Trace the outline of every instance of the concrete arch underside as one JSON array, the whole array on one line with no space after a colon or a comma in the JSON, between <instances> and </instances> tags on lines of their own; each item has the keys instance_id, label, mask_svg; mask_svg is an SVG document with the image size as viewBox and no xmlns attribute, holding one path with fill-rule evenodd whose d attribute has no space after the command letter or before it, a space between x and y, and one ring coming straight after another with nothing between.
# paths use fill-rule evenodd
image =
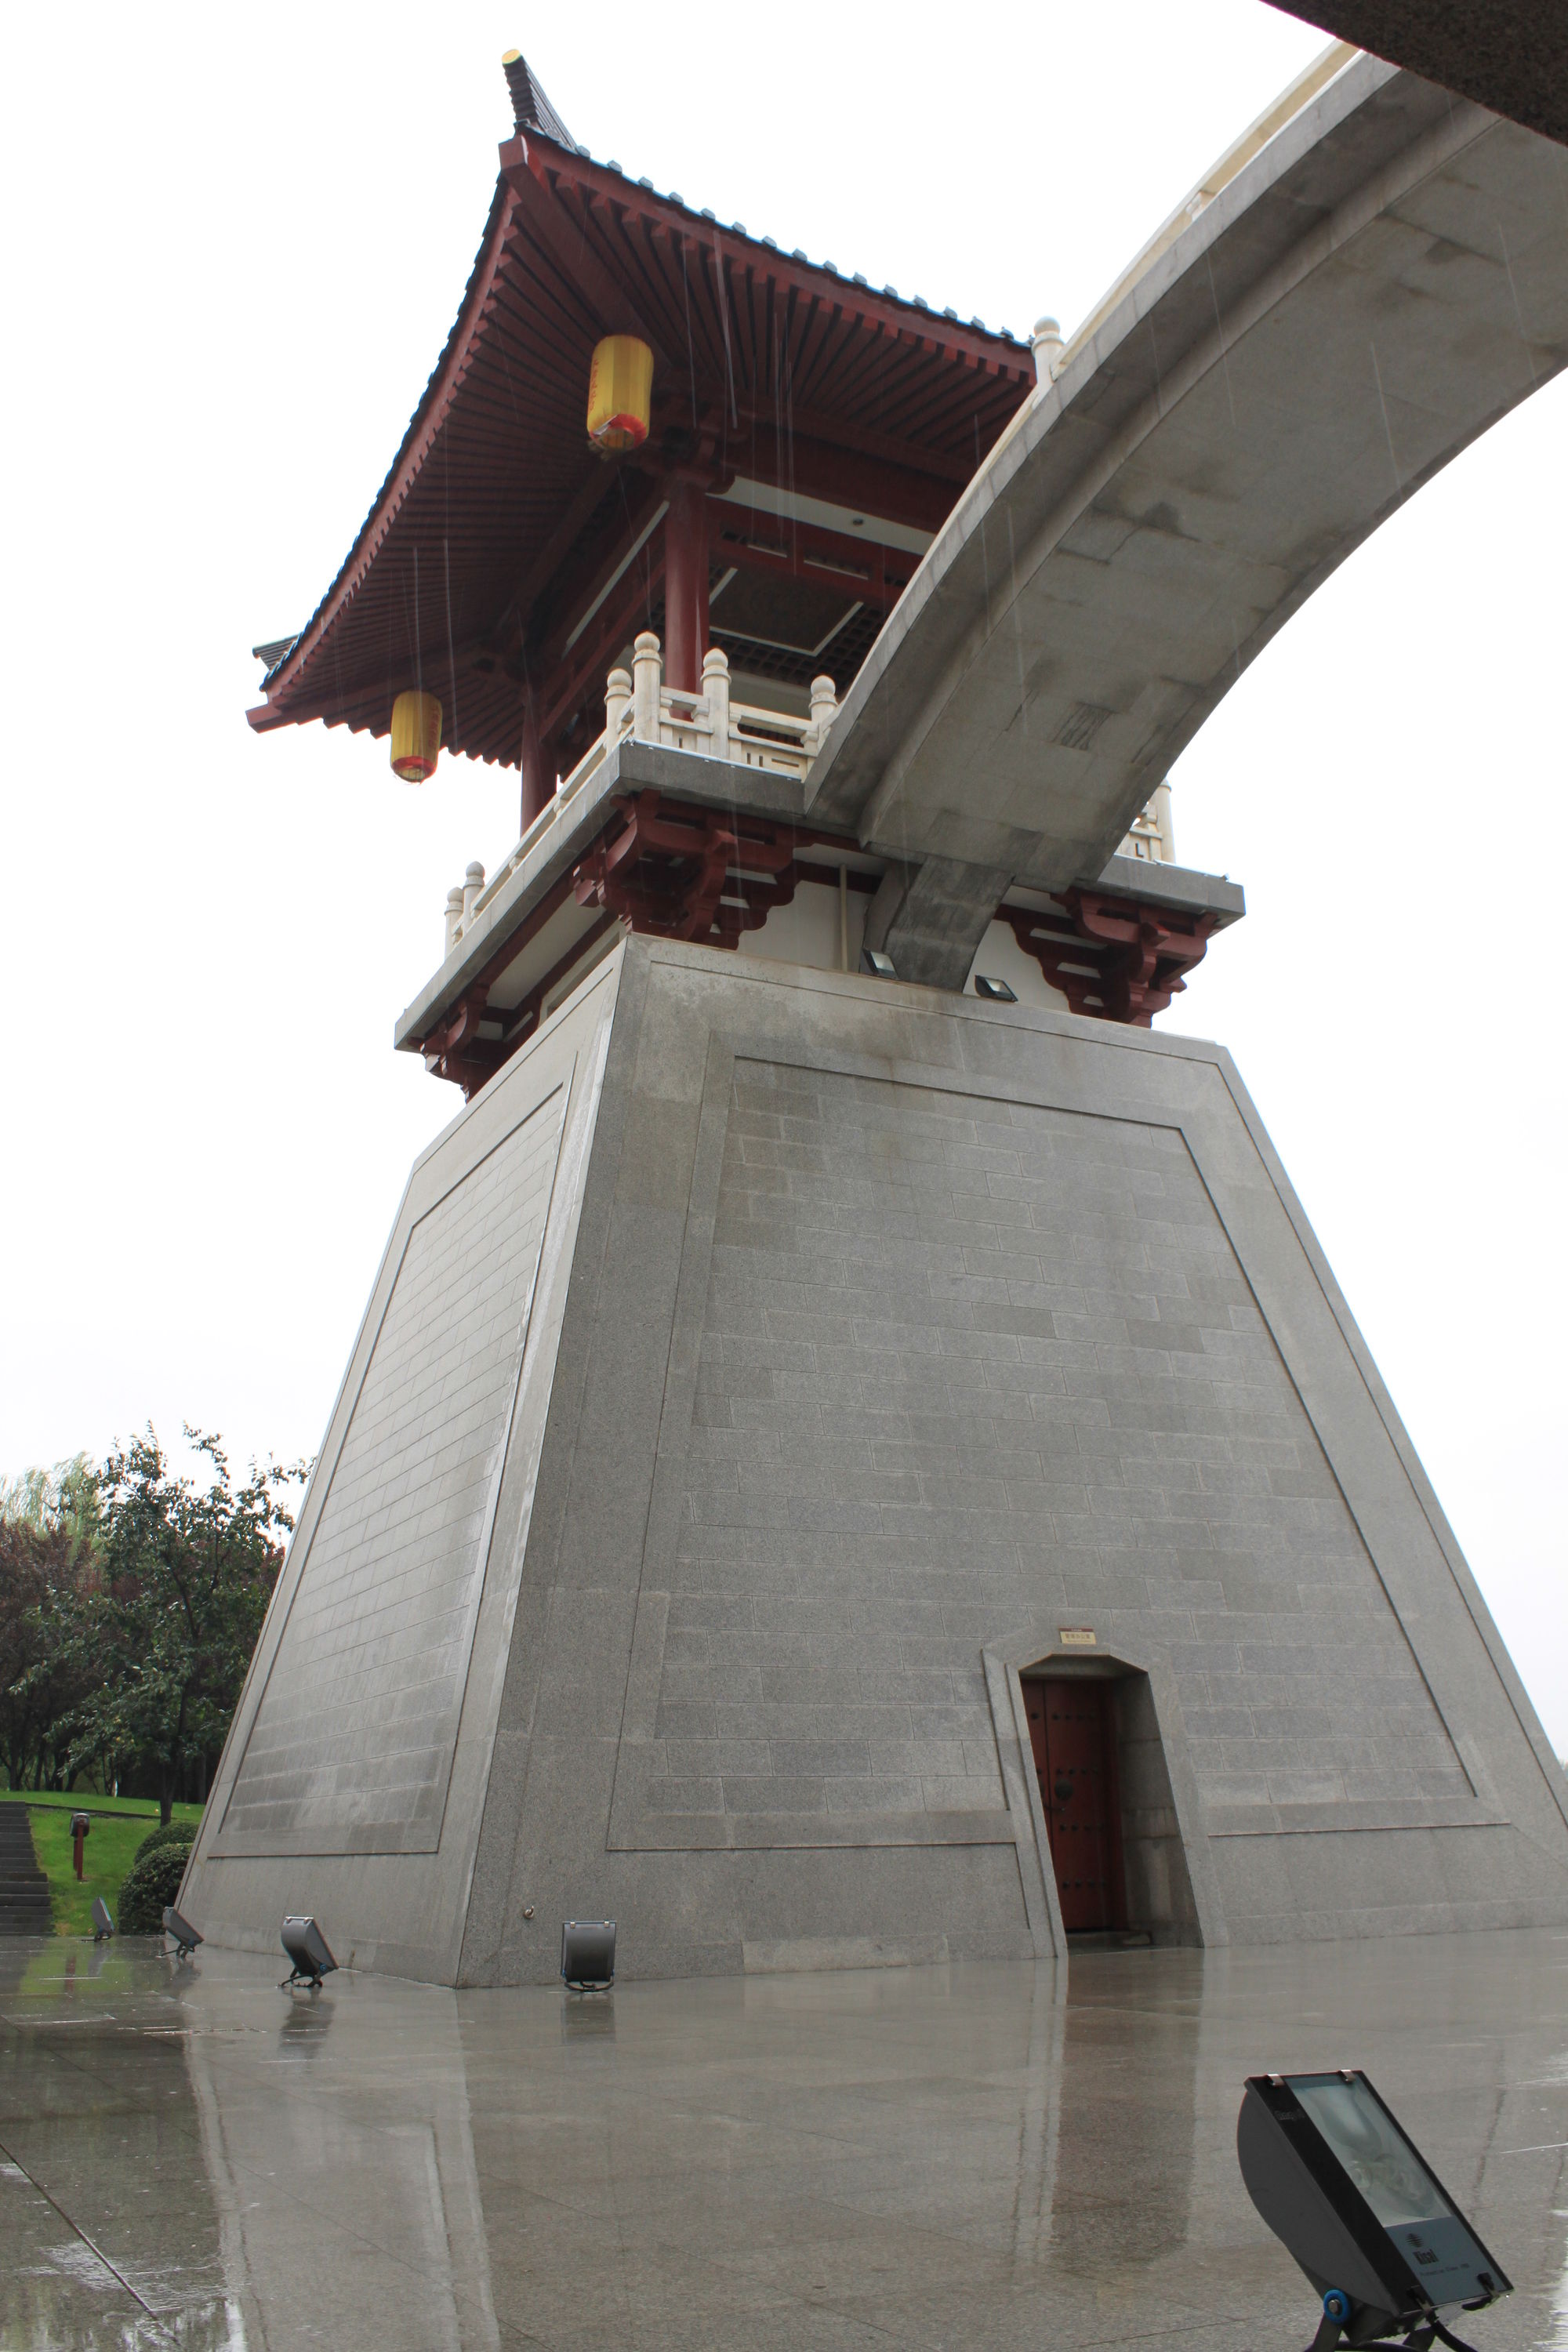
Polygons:
<instances>
[{"instance_id":1,"label":"concrete arch underside","mask_svg":"<svg viewBox=\"0 0 1568 2352\"><path fill-rule=\"evenodd\" d=\"M810 814L904 862L908 890L889 936L900 975L954 986L1009 883L1054 890L1099 873L1137 812L1248 663L1339 563L1427 479L1568 361L1568 151L1372 57L1354 56L1210 198L1197 192L1187 226L1162 238L1075 341L981 470L882 633L814 769Z\"/></svg>"}]
</instances>

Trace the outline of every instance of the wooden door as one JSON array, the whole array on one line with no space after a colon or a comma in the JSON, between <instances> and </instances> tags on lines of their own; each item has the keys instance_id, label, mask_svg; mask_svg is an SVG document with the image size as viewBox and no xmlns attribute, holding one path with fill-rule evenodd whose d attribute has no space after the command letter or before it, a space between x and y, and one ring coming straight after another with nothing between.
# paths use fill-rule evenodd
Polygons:
<instances>
[{"instance_id":1,"label":"wooden door","mask_svg":"<svg viewBox=\"0 0 1568 2352\"><path fill-rule=\"evenodd\" d=\"M1026 1715L1065 1927L1068 1933L1114 1929L1126 1924L1110 1688L1105 1680L1062 1678L1023 1682Z\"/></svg>"}]
</instances>

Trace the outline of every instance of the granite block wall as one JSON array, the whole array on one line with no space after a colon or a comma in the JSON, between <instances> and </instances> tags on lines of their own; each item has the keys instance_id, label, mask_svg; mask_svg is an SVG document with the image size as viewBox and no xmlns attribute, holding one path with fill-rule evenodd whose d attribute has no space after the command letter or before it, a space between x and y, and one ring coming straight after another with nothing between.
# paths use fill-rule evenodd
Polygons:
<instances>
[{"instance_id":1,"label":"granite block wall","mask_svg":"<svg viewBox=\"0 0 1568 2352\"><path fill-rule=\"evenodd\" d=\"M909 987L637 939L624 943L462 1114L415 1171L225 1759L185 1893L213 1940L269 1945L282 1908L314 1908L356 1963L452 1981L513 1982L553 1973L563 1916L615 1916L631 1975L1047 1955L1066 1948L1023 1720L1021 1671L1094 1671L1116 1681L1131 1899L1163 1932L1212 1943L1568 1920L1568 1790L1419 1465L1233 1067L1216 1046Z\"/></svg>"},{"instance_id":2,"label":"granite block wall","mask_svg":"<svg viewBox=\"0 0 1568 2352\"><path fill-rule=\"evenodd\" d=\"M416 1220L409 1232L312 1539L310 1571L291 1606L227 1805L225 1822L235 1832L396 1833L403 1847L437 1844L483 1567L482 1538L516 1378L523 1310L532 1289L558 1150L563 1097L559 1087Z\"/></svg>"},{"instance_id":3,"label":"granite block wall","mask_svg":"<svg viewBox=\"0 0 1568 2352\"><path fill-rule=\"evenodd\" d=\"M734 1075L660 1694L661 1759L646 1801L674 1815L982 1810L1002 1802L996 1744L978 1652L986 1627L1044 1607L1070 1622L1090 1612L1108 1643L1162 1623L1204 1801L1327 1801L1469 1796L1463 1768L1178 1129L753 1061Z\"/></svg>"}]
</instances>

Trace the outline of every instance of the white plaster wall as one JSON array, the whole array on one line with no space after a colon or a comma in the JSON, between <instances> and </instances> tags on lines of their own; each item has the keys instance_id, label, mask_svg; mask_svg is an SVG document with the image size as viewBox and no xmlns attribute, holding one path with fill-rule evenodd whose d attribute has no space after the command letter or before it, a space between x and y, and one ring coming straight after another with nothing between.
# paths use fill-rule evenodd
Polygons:
<instances>
[{"instance_id":1,"label":"white plaster wall","mask_svg":"<svg viewBox=\"0 0 1568 2352\"><path fill-rule=\"evenodd\" d=\"M789 905L774 909L760 929L742 935L740 953L817 970L841 970L838 892L819 884L801 884ZM1065 994L1047 982L1037 961L1021 949L1009 925L998 920L989 925L966 982L965 993L973 996L975 971L1005 981L1022 1003L1064 1012L1069 1009ZM870 897L852 888L848 894L848 969L858 971Z\"/></svg>"},{"instance_id":2,"label":"white plaster wall","mask_svg":"<svg viewBox=\"0 0 1568 2352\"><path fill-rule=\"evenodd\" d=\"M1005 982L1014 991L1020 1003L1066 1012L1071 1008L1064 992L1047 981L1037 961L1021 949L1009 924L994 919L984 937L965 984L965 993L975 995L974 978L976 971Z\"/></svg>"},{"instance_id":3,"label":"white plaster wall","mask_svg":"<svg viewBox=\"0 0 1568 2352\"><path fill-rule=\"evenodd\" d=\"M819 970L840 970L839 895L836 888L817 884L802 883L789 905L773 909L760 929L743 934L738 945L742 953ZM851 887L848 893L848 967L857 970L870 897Z\"/></svg>"}]
</instances>

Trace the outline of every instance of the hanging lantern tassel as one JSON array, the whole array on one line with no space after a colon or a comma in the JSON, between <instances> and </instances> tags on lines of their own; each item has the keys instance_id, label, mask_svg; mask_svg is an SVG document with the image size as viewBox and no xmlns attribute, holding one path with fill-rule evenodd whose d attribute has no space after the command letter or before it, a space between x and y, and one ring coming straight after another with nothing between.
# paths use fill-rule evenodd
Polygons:
<instances>
[{"instance_id":1,"label":"hanging lantern tassel","mask_svg":"<svg viewBox=\"0 0 1568 2352\"><path fill-rule=\"evenodd\" d=\"M592 355L588 397L587 427L590 443L604 454L617 454L641 446L647 437L650 423L653 354L647 344L630 335L615 335L600 340Z\"/></svg>"},{"instance_id":2,"label":"hanging lantern tassel","mask_svg":"<svg viewBox=\"0 0 1568 2352\"><path fill-rule=\"evenodd\" d=\"M408 690L399 694L394 702L391 723L391 765L394 772L405 782L422 783L435 772L440 745L442 727L442 709L436 697L422 691Z\"/></svg>"}]
</instances>

